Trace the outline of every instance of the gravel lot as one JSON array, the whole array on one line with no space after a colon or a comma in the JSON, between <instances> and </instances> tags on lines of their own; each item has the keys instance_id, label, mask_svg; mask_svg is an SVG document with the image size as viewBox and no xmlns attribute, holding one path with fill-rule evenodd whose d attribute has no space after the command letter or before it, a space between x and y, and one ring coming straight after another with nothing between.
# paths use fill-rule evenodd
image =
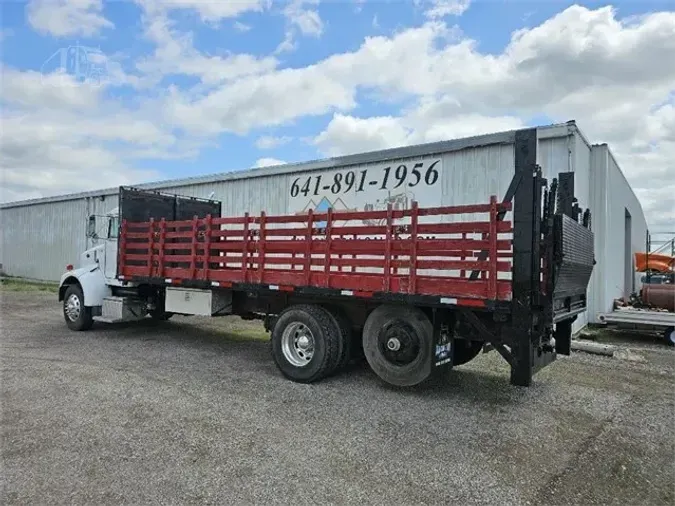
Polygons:
<instances>
[{"instance_id":1,"label":"gravel lot","mask_svg":"<svg viewBox=\"0 0 675 506\"><path fill-rule=\"evenodd\" d=\"M65 326L54 294L2 292L1 360L2 382L2 504L282 503L287 504L347 503L390 504L450 503L465 504L673 504L675 500L675 460L674 419L675 351L657 343L620 342L618 346L631 349L619 359L579 354L562 358L536 376L536 385L526 390L509 386L506 364L494 353L483 355L430 387L399 390L382 385L365 366L314 385L297 385L282 378L273 364L260 326L233 319L176 318L170 322L98 327L87 333L70 332Z\"/></svg>"}]
</instances>

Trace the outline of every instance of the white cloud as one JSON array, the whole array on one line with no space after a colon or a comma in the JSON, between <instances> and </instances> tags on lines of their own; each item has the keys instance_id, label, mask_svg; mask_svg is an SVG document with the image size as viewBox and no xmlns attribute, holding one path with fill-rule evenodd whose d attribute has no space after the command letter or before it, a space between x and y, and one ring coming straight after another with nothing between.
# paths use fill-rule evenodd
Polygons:
<instances>
[{"instance_id":1,"label":"white cloud","mask_svg":"<svg viewBox=\"0 0 675 506\"><path fill-rule=\"evenodd\" d=\"M287 25L284 38L275 51L276 54L291 51L297 47L296 38L297 34L318 38L323 34L324 28L324 24L317 9L307 6L317 6L320 0L291 0L283 10Z\"/></svg>"},{"instance_id":2,"label":"white cloud","mask_svg":"<svg viewBox=\"0 0 675 506\"><path fill-rule=\"evenodd\" d=\"M1 198L6 201L37 196L46 196L157 179L159 174L155 171L134 169L134 160L142 157L133 151L154 149L177 154L182 145L172 133L153 120L159 114L148 111L124 109L114 103L105 103L99 93L100 89L76 82L68 75L41 75L35 72L3 68L2 118L2 141L0 145L0 165L2 169Z\"/></svg>"},{"instance_id":3,"label":"white cloud","mask_svg":"<svg viewBox=\"0 0 675 506\"><path fill-rule=\"evenodd\" d=\"M341 114L335 114L325 130L314 139L314 143L327 155L334 156L374 150L409 144L408 140L411 134L410 130L404 127L399 119L391 116L383 117L359 118Z\"/></svg>"},{"instance_id":4,"label":"white cloud","mask_svg":"<svg viewBox=\"0 0 675 506\"><path fill-rule=\"evenodd\" d=\"M440 18L451 15L454 16L461 16L469 7L472 0L430 0L426 3L430 4L425 12L426 16L433 19Z\"/></svg>"},{"instance_id":5,"label":"white cloud","mask_svg":"<svg viewBox=\"0 0 675 506\"><path fill-rule=\"evenodd\" d=\"M205 55L194 48L192 33L182 34L172 29L172 24L166 16L148 16L146 20L145 37L155 43L156 47L152 56L141 60L137 63L137 67L140 71L153 76L158 80L164 76L173 74L177 75L181 74L199 77L204 84L211 85L234 80L246 76L255 75L272 70L277 66L277 60L271 57L264 57L260 58L247 54L227 54L223 56L217 56Z\"/></svg>"},{"instance_id":6,"label":"white cloud","mask_svg":"<svg viewBox=\"0 0 675 506\"><path fill-rule=\"evenodd\" d=\"M100 100L101 88L96 86L91 86L77 82L72 75L62 72L56 72L44 75L34 71L21 71L8 67L0 66L0 71L2 75L2 100L16 106L28 106L38 109L89 109L97 106Z\"/></svg>"},{"instance_id":7,"label":"white cloud","mask_svg":"<svg viewBox=\"0 0 675 506\"><path fill-rule=\"evenodd\" d=\"M165 108L166 119L177 126L195 134L212 135L225 131L244 134L253 128L265 125L271 126L283 124L300 116L325 114L335 109L348 110L355 106L354 90L344 86L316 68L309 67L302 69L285 69L259 76L243 78L233 83L225 85L204 96L193 99L177 92L173 93Z\"/></svg>"},{"instance_id":8,"label":"white cloud","mask_svg":"<svg viewBox=\"0 0 675 506\"><path fill-rule=\"evenodd\" d=\"M131 133L120 135L111 132L95 131L90 135L84 134L85 127L78 124L77 117L66 118L62 116L47 118L38 114L30 114L16 119L3 118L3 140L0 146L0 164L3 168L2 179L2 198L6 201L17 195L32 195L36 193L42 196L54 195L146 181L157 178L156 171L136 170L121 157L119 149L113 149L100 142L102 136L119 141L133 142ZM131 130L142 134L144 126L139 124L138 128L131 126ZM102 121L98 128L109 126L107 121ZM118 125L118 132L122 131L123 125Z\"/></svg>"},{"instance_id":9,"label":"white cloud","mask_svg":"<svg viewBox=\"0 0 675 506\"><path fill-rule=\"evenodd\" d=\"M276 137L274 136L260 136L256 141L255 145L260 149L272 149L280 146L286 144L292 140L292 138L287 136Z\"/></svg>"},{"instance_id":10,"label":"white cloud","mask_svg":"<svg viewBox=\"0 0 675 506\"><path fill-rule=\"evenodd\" d=\"M286 163L285 161L280 160L273 158L261 158L256 161L254 166L255 168L259 168L278 165L282 165Z\"/></svg>"},{"instance_id":11,"label":"white cloud","mask_svg":"<svg viewBox=\"0 0 675 506\"><path fill-rule=\"evenodd\" d=\"M292 26L296 27L302 35L317 37L321 36L323 32L324 26L323 22L317 10L309 9L304 6L307 4L318 4L318 1L296 0L291 2L285 10L285 14Z\"/></svg>"},{"instance_id":12,"label":"white cloud","mask_svg":"<svg viewBox=\"0 0 675 506\"><path fill-rule=\"evenodd\" d=\"M234 18L247 12L261 12L268 8L271 4L271 0L160 0L136 0L144 9L147 12L154 15L160 15L172 10L192 10L196 12L204 22L216 22L226 18Z\"/></svg>"},{"instance_id":13,"label":"white cloud","mask_svg":"<svg viewBox=\"0 0 675 506\"><path fill-rule=\"evenodd\" d=\"M101 14L103 7L102 0L31 0L27 8L28 21L35 30L41 33L59 37L74 36L78 35L88 37L96 35L104 28L114 28L113 24Z\"/></svg>"},{"instance_id":14,"label":"white cloud","mask_svg":"<svg viewBox=\"0 0 675 506\"><path fill-rule=\"evenodd\" d=\"M335 156L422 143L439 141L520 128L524 123L518 118L509 116L493 117L474 114L460 114L444 117L435 110L423 104L399 118L393 116L361 118L336 113L325 129L312 140L326 155Z\"/></svg>"}]
</instances>

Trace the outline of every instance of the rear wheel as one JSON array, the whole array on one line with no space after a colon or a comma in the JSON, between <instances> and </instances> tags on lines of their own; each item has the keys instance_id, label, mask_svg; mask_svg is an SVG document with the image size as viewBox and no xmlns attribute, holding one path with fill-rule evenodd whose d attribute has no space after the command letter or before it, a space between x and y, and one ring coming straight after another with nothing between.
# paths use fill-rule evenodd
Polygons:
<instances>
[{"instance_id":1,"label":"rear wheel","mask_svg":"<svg viewBox=\"0 0 675 506\"><path fill-rule=\"evenodd\" d=\"M420 309L410 306L380 306L371 313L366 321L363 332L363 347L366 359L373 370L381 379L390 384L398 386L411 386L421 383L430 376L431 370L433 335L433 327L426 315Z\"/></svg>"},{"instance_id":2,"label":"rear wheel","mask_svg":"<svg viewBox=\"0 0 675 506\"><path fill-rule=\"evenodd\" d=\"M93 324L93 320L91 307L84 306L84 297L81 287L76 284L72 284L66 290L63 302L63 310L64 318L68 327L72 330L81 331L87 330L91 328Z\"/></svg>"},{"instance_id":3,"label":"rear wheel","mask_svg":"<svg viewBox=\"0 0 675 506\"><path fill-rule=\"evenodd\" d=\"M351 358L353 337L352 333L351 322L339 308L333 307L325 307L326 310L333 319L335 324L340 331L340 337L338 345L338 354L336 363L333 372L337 372L341 370L347 365Z\"/></svg>"},{"instance_id":4,"label":"rear wheel","mask_svg":"<svg viewBox=\"0 0 675 506\"><path fill-rule=\"evenodd\" d=\"M319 306L309 305L298 305L289 308L280 314L273 329L271 343L273 357L277 366L284 376L296 382L309 383L323 379L334 371L340 357L340 346L341 337L340 330L334 319L326 310Z\"/></svg>"}]
</instances>

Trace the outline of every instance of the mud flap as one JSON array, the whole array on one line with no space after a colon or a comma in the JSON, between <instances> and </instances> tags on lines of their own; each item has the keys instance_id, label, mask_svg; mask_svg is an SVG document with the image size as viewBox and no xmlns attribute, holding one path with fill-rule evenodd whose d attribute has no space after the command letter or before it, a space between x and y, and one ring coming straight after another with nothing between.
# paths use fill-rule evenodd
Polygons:
<instances>
[{"instance_id":1,"label":"mud flap","mask_svg":"<svg viewBox=\"0 0 675 506\"><path fill-rule=\"evenodd\" d=\"M440 322L437 320L434 324L434 332L432 362L432 369L431 374L434 376L441 372L452 368L453 364L454 342L451 325L447 322Z\"/></svg>"}]
</instances>

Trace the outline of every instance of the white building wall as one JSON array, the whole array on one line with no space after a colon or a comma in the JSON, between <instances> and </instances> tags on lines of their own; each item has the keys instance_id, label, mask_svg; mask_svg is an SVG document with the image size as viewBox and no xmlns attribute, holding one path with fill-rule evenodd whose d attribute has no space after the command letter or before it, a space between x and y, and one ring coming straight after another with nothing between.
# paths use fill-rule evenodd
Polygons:
<instances>
[{"instance_id":1,"label":"white building wall","mask_svg":"<svg viewBox=\"0 0 675 506\"><path fill-rule=\"evenodd\" d=\"M613 301L631 291L632 286L626 286L625 268L628 263L633 270L633 274L629 277L634 280L634 253L644 251L647 228L646 220L641 205L606 144L592 146L592 174L591 183L593 226L597 264L592 279L589 295L589 308L587 315L591 323L598 323L597 313L612 311ZM627 254L625 246L626 237L625 222L626 210L631 214L631 251Z\"/></svg>"}]
</instances>

